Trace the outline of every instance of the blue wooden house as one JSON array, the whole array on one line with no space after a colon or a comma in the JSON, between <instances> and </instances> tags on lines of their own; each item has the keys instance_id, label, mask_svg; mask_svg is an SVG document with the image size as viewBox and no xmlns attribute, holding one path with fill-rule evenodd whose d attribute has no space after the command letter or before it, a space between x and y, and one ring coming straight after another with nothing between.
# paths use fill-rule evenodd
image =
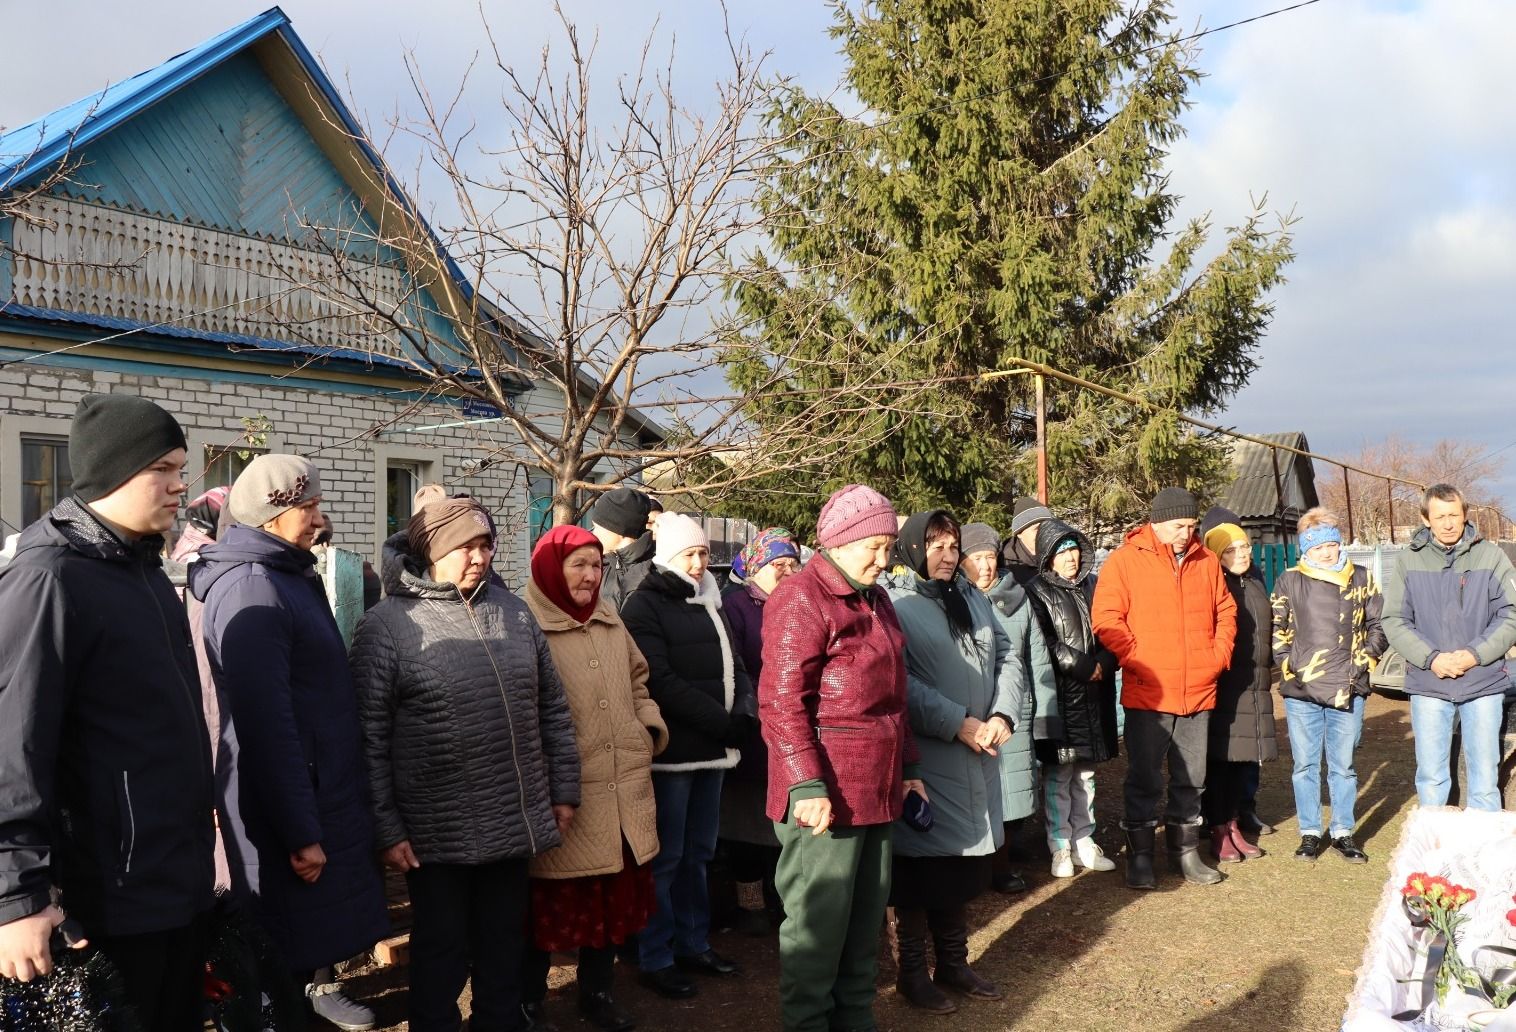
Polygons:
<instances>
[{"instance_id":1,"label":"blue wooden house","mask_svg":"<svg viewBox=\"0 0 1516 1032\"><path fill-rule=\"evenodd\" d=\"M396 183L285 14L275 7L158 66L0 136L0 194L25 198L19 218L0 218L0 520L7 535L35 519L68 490L67 421L79 397L90 391L126 391L157 399L178 416L189 434L191 493L231 481L256 451L296 451L320 464L340 545L376 557L382 539L409 518L411 493L423 482L442 480L483 498L514 536L501 542L498 562L510 572L524 572L530 540L529 513L541 509L543 488L498 455L482 464L481 412L435 396L415 369L413 327L435 350L463 352L461 333L479 332L480 312L490 312ZM309 288L358 278L367 298L392 298L398 319L382 327L343 300L341 288ZM396 219L435 245L397 254L377 224ZM530 377L510 380L518 393L536 390ZM510 329L498 321L501 348L511 348ZM60 164L72 170L61 182L47 183Z\"/></svg>"}]
</instances>

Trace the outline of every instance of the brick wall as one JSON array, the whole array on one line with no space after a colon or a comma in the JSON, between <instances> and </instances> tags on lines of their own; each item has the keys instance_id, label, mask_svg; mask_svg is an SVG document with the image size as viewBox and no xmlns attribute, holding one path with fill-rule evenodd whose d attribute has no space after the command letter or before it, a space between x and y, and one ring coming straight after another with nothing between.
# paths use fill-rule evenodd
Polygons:
<instances>
[{"instance_id":1,"label":"brick wall","mask_svg":"<svg viewBox=\"0 0 1516 1032\"><path fill-rule=\"evenodd\" d=\"M242 383L209 378L149 375L20 364L0 368L0 429L7 440L18 432L64 434L80 397L89 392L126 392L150 398L177 415L191 440L188 475L200 476L205 445L226 446L242 431L242 417L267 416L271 449L307 455L322 469L325 509L334 520L340 545L370 556L375 554L384 502L383 460L432 462L430 477L471 492L493 511L501 534L495 567L512 587L523 587L527 574L527 479L511 461L513 450L493 455L490 468L469 476L466 467L510 441L509 430L471 425L422 433L397 433L347 442L380 423L411 427L462 420L458 408L438 404L404 416L406 402L384 396ZM16 447L0 449L0 496L18 490L20 470L5 467L15 462ZM191 485L191 496L213 485L198 483Z\"/></svg>"}]
</instances>

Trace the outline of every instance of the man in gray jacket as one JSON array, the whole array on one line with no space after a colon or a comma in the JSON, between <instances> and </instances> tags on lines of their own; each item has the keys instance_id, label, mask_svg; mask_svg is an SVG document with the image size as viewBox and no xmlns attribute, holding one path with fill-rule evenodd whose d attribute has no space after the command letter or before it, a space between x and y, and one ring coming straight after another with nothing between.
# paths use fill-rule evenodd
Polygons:
<instances>
[{"instance_id":1,"label":"man in gray jacket","mask_svg":"<svg viewBox=\"0 0 1516 1032\"><path fill-rule=\"evenodd\" d=\"M1501 810L1501 798L1497 784L1504 694L1511 683L1503 657L1516 641L1516 570L1499 546L1485 540L1466 519L1465 499L1452 484L1436 484L1426 490L1421 507L1423 527L1400 557L1385 589L1382 625L1390 643L1406 659L1406 692L1410 696L1417 762L1416 787L1421 806L1446 805L1450 787L1449 760L1455 714L1460 725L1469 785L1469 808Z\"/></svg>"}]
</instances>

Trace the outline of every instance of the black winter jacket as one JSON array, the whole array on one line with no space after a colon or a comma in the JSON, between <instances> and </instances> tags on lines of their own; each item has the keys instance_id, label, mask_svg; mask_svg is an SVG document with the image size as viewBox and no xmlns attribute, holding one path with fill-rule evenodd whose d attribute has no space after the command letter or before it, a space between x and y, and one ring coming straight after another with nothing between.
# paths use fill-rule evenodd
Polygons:
<instances>
[{"instance_id":1,"label":"black winter jacket","mask_svg":"<svg viewBox=\"0 0 1516 1032\"><path fill-rule=\"evenodd\" d=\"M1118 746L1113 673L1117 664L1113 653L1101 646L1092 629L1090 606L1094 588L1094 549L1086 536L1058 519L1048 519L1040 524L1037 537L1039 574L1026 585L1054 661L1063 733L1062 738L1037 740L1033 745L1042 763L1103 762L1117 756ZM1054 574L1049 567L1057 543L1072 535L1080 542L1080 567L1072 583ZM1092 676L1098 663L1102 676L1097 680Z\"/></svg>"},{"instance_id":2,"label":"black winter jacket","mask_svg":"<svg viewBox=\"0 0 1516 1032\"><path fill-rule=\"evenodd\" d=\"M606 598L619 610L624 609L627 600L652 570L655 546L650 533L645 533L635 541L617 550L605 553L600 597Z\"/></svg>"},{"instance_id":3,"label":"black winter jacket","mask_svg":"<svg viewBox=\"0 0 1516 1032\"><path fill-rule=\"evenodd\" d=\"M1303 562L1277 578L1272 597L1272 650L1280 671L1280 694L1340 709L1350 708L1352 695L1368 696L1371 692L1369 668L1388 646L1381 620L1383 597L1367 571L1350 563L1340 574L1306 567Z\"/></svg>"},{"instance_id":4,"label":"black winter jacket","mask_svg":"<svg viewBox=\"0 0 1516 1032\"><path fill-rule=\"evenodd\" d=\"M0 856L0 924L36 913L48 904L50 883L61 887L63 904L91 935L122 936L182 928L213 903L213 794L209 739L202 714L198 675L183 605L161 569L159 536L125 545L79 501L69 497L21 534L15 558L0 573Z\"/></svg>"},{"instance_id":5,"label":"black winter jacket","mask_svg":"<svg viewBox=\"0 0 1516 1032\"><path fill-rule=\"evenodd\" d=\"M1271 689L1273 669L1270 599L1263 581L1250 571L1240 577L1229 572L1225 573L1226 583L1237 604L1237 634L1230 666L1218 677L1216 706L1209 719L1209 755L1211 759L1238 762L1267 762L1278 758L1277 732Z\"/></svg>"},{"instance_id":6,"label":"black winter jacket","mask_svg":"<svg viewBox=\"0 0 1516 1032\"><path fill-rule=\"evenodd\" d=\"M580 803L580 766L573 722L546 640L525 603L500 585L486 580L466 600L455 586L427 580L425 562L408 553L405 531L385 542L383 572L387 597L360 620L350 652L368 767L377 847L383 849L407 839L421 863L483 864L506 858L528 858L560 844L551 805Z\"/></svg>"},{"instance_id":7,"label":"black winter jacket","mask_svg":"<svg viewBox=\"0 0 1516 1032\"><path fill-rule=\"evenodd\" d=\"M623 606L621 617L649 664L649 694L658 705L669 730L669 744L653 763L654 772L731 768L739 762L738 748L757 723L756 697L720 605L720 594L712 574L705 572L698 595L693 581L679 573L656 565Z\"/></svg>"}]
</instances>

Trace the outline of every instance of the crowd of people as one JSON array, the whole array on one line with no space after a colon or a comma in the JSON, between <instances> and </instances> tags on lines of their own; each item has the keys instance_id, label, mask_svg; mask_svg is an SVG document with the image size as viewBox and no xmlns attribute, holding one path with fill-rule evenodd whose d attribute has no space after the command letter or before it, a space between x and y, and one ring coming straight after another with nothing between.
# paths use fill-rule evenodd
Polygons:
<instances>
[{"instance_id":1,"label":"crowd of people","mask_svg":"<svg viewBox=\"0 0 1516 1032\"><path fill-rule=\"evenodd\" d=\"M604 493L589 510L589 528L558 526L534 545L527 584L517 593L494 572L495 518L478 500L432 484L382 551L381 592L345 647L316 569L331 538L318 466L299 455L259 455L234 481L184 504L185 433L168 411L127 394L83 398L69 436L74 492L22 534L0 589L0 976L27 981L50 972L56 949L96 947L113 963L144 1028L200 1029L211 910L230 901L257 924L313 1012L345 1030L374 1027L373 1010L344 993L333 969L389 934L382 869L403 873L411 905L408 1018L412 1032L457 1032L466 984L474 1032L551 1028L546 1002L552 955L574 956L579 1013L600 1030L636 1027L614 990L618 962L662 998L685 999L741 968L712 948L711 866L723 848L744 932L779 935L781 1025L792 1032L871 1031L881 925L893 907L901 998L935 1015L1003 992L970 964L968 903L983 892L1024 890L1014 845L1040 813L1054 878L1116 870L1095 839L1098 769L1126 748L1121 801L1125 885L1153 889L1159 825L1172 870L1194 885L1220 882L1219 865L1258 858L1272 827L1256 810L1261 765L1278 757L1272 685L1283 695L1302 859L1368 860L1355 836L1356 750L1372 667L1389 646L1406 658L1421 804L1447 802L1452 728L1461 725L1471 807L1496 809L1505 655L1516 643L1516 573L1500 548L1477 535L1453 486L1427 489L1420 532L1384 589L1347 558L1336 516L1316 508L1299 521L1300 562L1266 588L1238 519L1177 487L1157 492L1148 518L1100 563L1091 537L1030 498L1017 501L1007 535L941 508L902 516L878 490L849 484L826 500L809 541L775 526L747 543L722 590L701 523L627 487ZM188 563L188 598L179 598L160 566L181 507L188 519L172 554ZM1321 815L1323 752L1331 818Z\"/></svg>"}]
</instances>

